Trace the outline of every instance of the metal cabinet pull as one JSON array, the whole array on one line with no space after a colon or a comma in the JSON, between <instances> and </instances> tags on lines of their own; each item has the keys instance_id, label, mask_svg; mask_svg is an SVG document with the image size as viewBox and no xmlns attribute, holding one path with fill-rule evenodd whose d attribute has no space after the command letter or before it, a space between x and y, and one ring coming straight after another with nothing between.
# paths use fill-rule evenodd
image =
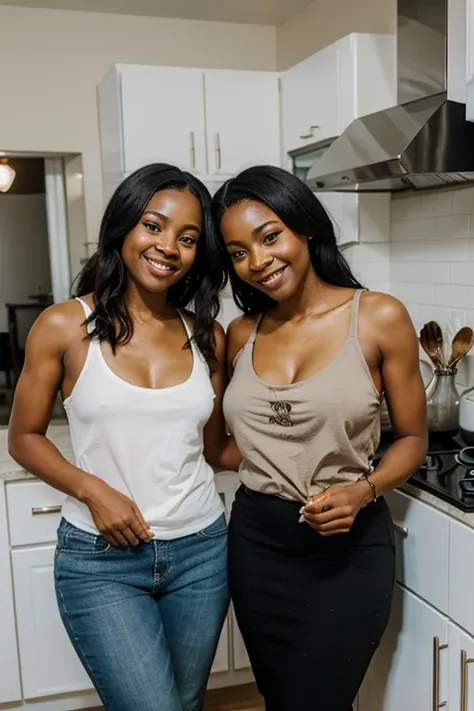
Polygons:
<instances>
[{"instance_id":1,"label":"metal cabinet pull","mask_svg":"<svg viewBox=\"0 0 474 711\"><path fill-rule=\"evenodd\" d=\"M460 682L461 692L460 711L468 711L468 665L474 663L474 658L469 658L465 650L461 650L461 657Z\"/></svg>"},{"instance_id":2,"label":"metal cabinet pull","mask_svg":"<svg viewBox=\"0 0 474 711\"><path fill-rule=\"evenodd\" d=\"M316 125L313 125L309 127L308 133L300 135L300 139L306 140L307 139L314 137L314 130L320 129L320 126Z\"/></svg>"},{"instance_id":3,"label":"metal cabinet pull","mask_svg":"<svg viewBox=\"0 0 474 711\"><path fill-rule=\"evenodd\" d=\"M408 528L404 526L403 525L403 524L397 521L394 521L393 523L395 531L401 536L405 538L408 536L409 532Z\"/></svg>"},{"instance_id":4,"label":"metal cabinet pull","mask_svg":"<svg viewBox=\"0 0 474 711\"><path fill-rule=\"evenodd\" d=\"M196 164L196 160L195 139L195 135L193 131L191 131L190 134L190 160L191 168L195 170Z\"/></svg>"},{"instance_id":5,"label":"metal cabinet pull","mask_svg":"<svg viewBox=\"0 0 474 711\"><path fill-rule=\"evenodd\" d=\"M61 513L62 507L61 505L57 505L55 506L32 508L31 511L32 515L36 515L53 514Z\"/></svg>"},{"instance_id":6,"label":"metal cabinet pull","mask_svg":"<svg viewBox=\"0 0 474 711\"><path fill-rule=\"evenodd\" d=\"M448 648L448 644L440 644L439 637L433 637L433 681L432 704L432 711L437 711L439 709L447 706L447 701L440 702L440 651Z\"/></svg>"},{"instance_id":7,"label":"metal cabinet pull","mask_svg":"<svg viewBox=\"0 0 474 711\"><path fill-rule=\"evenodd\" d=\"M216 132L215 136L215 140L216 162L216 166L217 170L221 171L221 153L220 138L220 134Z\"/></svg>"}]
</instances>

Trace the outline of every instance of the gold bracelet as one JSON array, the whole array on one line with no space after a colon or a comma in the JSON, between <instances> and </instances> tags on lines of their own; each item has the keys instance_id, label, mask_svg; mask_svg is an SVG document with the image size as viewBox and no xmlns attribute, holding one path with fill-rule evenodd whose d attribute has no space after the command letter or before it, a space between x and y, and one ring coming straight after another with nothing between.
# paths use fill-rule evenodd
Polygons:
<instances>
[{"instance_id":1,"label":"gold bracelet","mask_svg":"<svg viewBox=\"0 0 474 711\"><path fill-rule=\"evenodd\" d=\"M373 496L373 500L374 502L377 501L377 492L375 484L371 481L369 479L367 474L365 477L365 481L368 483L371 488Z\"/></svg>"}]
</instances>

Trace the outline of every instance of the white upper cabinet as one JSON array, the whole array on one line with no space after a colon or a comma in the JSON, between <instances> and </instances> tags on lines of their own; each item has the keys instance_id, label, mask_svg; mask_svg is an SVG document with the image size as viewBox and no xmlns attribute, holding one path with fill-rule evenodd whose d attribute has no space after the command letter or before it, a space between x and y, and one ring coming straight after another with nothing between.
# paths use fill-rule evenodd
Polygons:
<instances>
[{"instance_id":1,"label":"white upper cabinet","mask_svg":"<svg viewBox=\"0 0 474 711\"><path fill-rule=\"evenodd\" d=\"M474 121L474 0L466 0L467 13L466 24L467 37L466 48L467 80L467 87L466 92L467 96L466 100L467 110L466 116L469 121Z\"/></svg>"},{"instance_id":2,"label":"white upper cabinet","mask_svg":"<svg viewBox=\"0 0 474 711\"><path fill-rule=\"evenodd\" d=\"M283 147L285 152L338 135L356 118L388 107L396 103L396 36L352 33L282 73L281 80L281 92Z\"/></svg>"},{"instance_id":3,"label":"white upper cabinet","mask_svg":"<svg viewBox=\"0 0 474 711\"><path fill-rule=\"evenodd\" d=\"M171 67L132 65L116 65L108 73L99 87L99 111L103 173L106 180L112 181L145 165L154 162L167 162L199 175L206 173L206 140L205 135L203 74L200 70Z\"/></svg>"},{"instance_id":4,"label":"white upper cabinet","mask_svg":"<svg viewBox=\"0 0 474 711\"><path fill-rule=\"evenodd\" d=\"M279 96L278 75L273 72L227 71L155 66L127 65L115 65L100 84L98 94L103 174L105 183L113 185L123 177L144 165L154 162L166 162L177 166L194 174L215 187L226 178L253 164L261 163L280 164Z\"/></svg>"},{"instance_id":5,"label":"white upper cabinet","mask_svg":"<svg viewBox=\"0 0 474 711\"><path fill-rule=\"evenodd\" d=\"M205 74L205 101L209 162L208 171L210 176L221 175L227 177L234 175L243 169L252 165L265 164L280 165L279 91L278 78L274 72L261 72L218 70L207 70Z\"/></svg>"},{"instance_id":6,"label":"white upper cabinet","mask_svg":"<svg viewBox=\"0 0 474 711\"><path fill-rule=\"evenodd\" d=\"M396 36L354 33L325 48L281 74L281 88L282 145L283 149L282 164L292 171L292 162L289 152L332 138L341 134L354 119L390 107L396 103ZM380 240L381 232L388 237L390 226L390 199L388 195L369 196L365 195L321 192L316 195L326 208L335 226L339 246L355 244L361 241L374 241L373 227L377 223L378 234L375 241ZM311 156L300 156L300 161L312 161ZM323 150L324 144L317 149Z\"/></svg>"},{"instance_id":7,"label":"white upper cabinet","mask_svg":"<svg viewBox=\"0 0 474 711\"><path fill-rule=\"evenodd\" d=\"M128 66L121 67L121 85L124 167L125 172L131 172L148 163L163 162L174 164L197 175L204 175L206 171L206 158L203 75L201 71L192 69L171 67L149 66Z\"/></svg>"},{"instance_id":8,"label":"white upper cabinet","mask_svg":"<svg viewBox=\"0 0 474 711\"><path fill-rule=\"evenodd\" d=\"M337 91L338 51L337 44L333 44L285 71L281 76L281 92L283 144L285 151L291 150L337 135Z\"/></svg>"},{"instance_id":9,"label":"white upper cabinet","mask_svg":"<svg viewBox=\"0 0 474 711\"><path fill-rule=\"evenodd\" d=\"M474 0L466 0L467 16L466 20L467 36L467 79L470 81L474 81Z\"/></svg>"}]
</instances>

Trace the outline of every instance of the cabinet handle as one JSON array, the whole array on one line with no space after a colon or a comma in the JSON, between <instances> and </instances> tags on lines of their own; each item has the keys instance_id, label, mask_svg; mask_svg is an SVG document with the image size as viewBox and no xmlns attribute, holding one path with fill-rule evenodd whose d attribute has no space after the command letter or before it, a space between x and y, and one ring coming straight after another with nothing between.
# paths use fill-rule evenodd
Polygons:
<instances>
[{"instance_id":1,"label":"cabinet handle","mask_svg":"<svg viewBox=\"0 0 474 711\"><path fill-rule=\"evenodd\" d=\"M191 168L195 170L196 164L196 159L195 161L196 156L195 145L195 135L193 131L191 131L190 134L190 158Z\"/></svg>"},{"instance_id":2,"label":"cabinet handle","mask_svg":"<svg viewBox=\"0 0 474 711\"><path fill-rule=\"evenodd\" d=\"M221 153L220 138L220 134L216 132L215 136L215 140L216 162L216 167L219 172L221 168Z\"/></svg>"},{"instance_id":3,"label":"cabinet handle","mask_svg":"<svg viewBox=\"0 0 474 711\"><path fill-rule=\"evenodd\" d=\"M461 698L460 711L468 711L468 665L474 663L474 658L468 658L465 650L461 650L461 678L460 682L461 690Z\"/></svg>"},{"instance_id":4,"label":"cabinet handle","mask_svg":"<svg viewBox=\"0 0 474 711\"><path fill-rule=\"evenodd\" d=\"M406 538L408 536L409 532L408 528L404 526L400 522L396 521L393 522L393 523L395 531L402 537Z\"/></svg>"},{"instance_id":5,"label":"cabinet handle","mask_svg":"<svg viewBox=\"0 0 474 711\"><path fill-rule=\"evenodd\" d=\"M309 127L308 133L299 135L301 136L299 137L304 140L307 139L314 137L314 130L319 129L321 127L317 125L313 125Z\"/></svg>"},{"instance_id":6,"label":"cabinet handle","mask_svg":"<svg viewBox=\"0 0 474 711\"><path fill-rule=\"evenodd\" d=\"M62 507L61 505L57 505L55 506L32 508L31 511L32 515L37 515L52 514L61 513Z\"/></svg>"},{"instance_id":7,"label":"cabinet handle","mask_svg":"<svg viewBox=\"0 0 474 711\"><path fill-rule=\"evenodd\" d=\"M432 705L432 711L437 711L439 709L447 706L447 701L440 702L440 697L439 699L440 691L439 689L440 685L440 651L448 648L448 644L440 644L439 637L433 637L433 682Z\"/></svg>"}]
</instances>

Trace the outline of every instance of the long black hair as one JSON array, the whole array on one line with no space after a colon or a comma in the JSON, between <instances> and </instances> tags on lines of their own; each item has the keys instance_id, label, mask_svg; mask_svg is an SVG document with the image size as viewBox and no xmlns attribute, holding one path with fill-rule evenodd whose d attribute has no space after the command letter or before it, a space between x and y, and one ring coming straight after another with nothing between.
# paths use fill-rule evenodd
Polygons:
<instances>
[{"instance_id":1,"label":"long black hair","mask_svg":"<svg viewBox=\"0 0 474 711\"><path fill-rule=\"evenodd\" d=\"M214 229L210 213L210 195L206 187L192 175L166 164L151 164L137 170L123 181L116 190L108 204L101 223L97 251L88 261L79 275L73 296L82 296L93 291L94 309L86 323L94 325L89 337L108 342L114 352L118 346L128 343L133 335L133 323L124 299L127 282L127 274L121 255L122 247L125 237L137 224L148 203L156 192L166 189L188 190L200 201L203 214L203 228L197 247L195 260L188 274L168 290L168 301L177 308L184 308L192 301L195 314L193 338L206 360L212 373L216 365L215 345L213 333L213 322L219 310L218 294L223 282L222 266L214 250L208 248L211 243L215 247Z\"/></svg>"},{"instance_id":2,"label":"long black hair","mask_svg":"<svg viewBox=\"0 0 474 711\"><path fill-rule=\"evenodd\" d=\"M240 279L236 274L220 233L220 224L225 211L234 205L249 200L260 202L269 207L285 224L292 232L312 238L307 242L312 265L317 275L322 281L335 286L361 288L361 284L356 280L347 262L337 247L335 232L332 222L323 206L307 185L294 175L280 168L271 166L255 166L243 171L236 177L229 180L218 190L212 201L212 213L217 232L221 261L231 285L235 302L244 313L249 314L263 313L276 305L276 301Z\"/></svg>"}]
</instances>

